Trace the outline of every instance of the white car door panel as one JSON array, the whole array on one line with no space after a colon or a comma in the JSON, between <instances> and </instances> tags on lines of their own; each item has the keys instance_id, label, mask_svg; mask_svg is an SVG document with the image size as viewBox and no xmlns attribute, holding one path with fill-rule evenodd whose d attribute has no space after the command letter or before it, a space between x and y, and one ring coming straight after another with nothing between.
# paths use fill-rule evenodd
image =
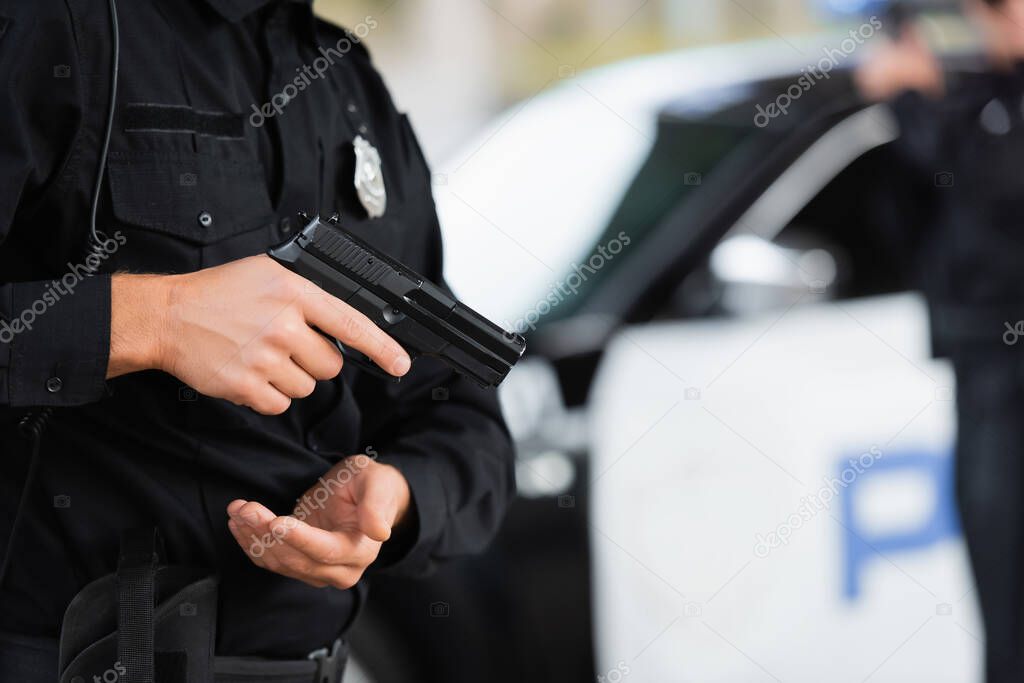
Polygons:
<instances>
[{"instance_id":1,"label":"white car door panel","mask_svg":"<svg viewBox=\"0 0 1024 683\"><path fill-rule=\"evenodd\" d=\"M953 501L951 454L954 431L953 377L949 364L930 358L925 307L916 295L797 307L733 321L658 324L626 329L609 348L592 392L592 532L597 670L608 681L669 682L834 681L961 683L980 680L981 631Z\"/></svg>"}]
</instances>

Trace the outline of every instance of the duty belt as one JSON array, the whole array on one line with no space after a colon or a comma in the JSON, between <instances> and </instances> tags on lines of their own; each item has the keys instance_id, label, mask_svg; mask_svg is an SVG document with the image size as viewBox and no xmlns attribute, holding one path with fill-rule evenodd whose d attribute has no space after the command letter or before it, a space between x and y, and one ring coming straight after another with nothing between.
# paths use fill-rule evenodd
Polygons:
<instances>
[{"instance_id":1,"label":"duty belt","mask_svg":"<svg viewBox=\"0 0 1024 683\"><path fill-rule=\"evenodd\" d=\"M347 646L339 639L330 650L324 648L310 654L306 660L272 660L237 657L215 657L213 683L341 683L347 656ZM30 638L0 633L0 680L22 683L53 683L64 678L57 676L58 660L58 642L53 639ZM112 668L105 672L99 672L87 677L76 673L69 679L74 683L89 683L94 680L117 680L118 669ZM155 683L164 683L158 671Z\"/></svg>"},{"instance_id":2,"label":"duty belt","mask_svg":"<svg viewBox=\"0 0 1024 683\"><path fill-rule=\"evenodd\" d=\"M305 660L285 661L242 658L216 657L214 661L215 683L255 683L262 682L271 683L341 683L348 654L347 644L338 639L330 650L323 648L313 652Z\"/></svg>"}]
</instances>

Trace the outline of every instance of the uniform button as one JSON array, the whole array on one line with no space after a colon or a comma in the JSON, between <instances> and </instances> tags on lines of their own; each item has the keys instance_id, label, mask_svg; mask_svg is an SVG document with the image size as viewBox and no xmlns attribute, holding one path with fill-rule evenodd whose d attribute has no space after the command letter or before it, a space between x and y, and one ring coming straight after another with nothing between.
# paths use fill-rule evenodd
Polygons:
<instances>
[{"instance_id":1,"label":"uniform button","mask_svg":"<svg viewBox=\"0 0 1024 683\"><path fill-rule=\"evenodd\" d=\"M213 224L213 216L209 212L205 211L200 213L198 217L198 224L204 228L210 228Z\"/></svg>"},{"instance_id":2,"label":"uniform button","mask_svg":"<svg viewBox=\"0 0 1024 683\"><path fill-rule=\"evenodd\" d=\"M279 226L280 232L285 235L289 234L291 231L291 224L290 217L285 217L281 219Z\"/></svg>"},{"instance_id":3,"label":"uniform button","mask_svg":"<svg viewBox=\"0 0 1024 683\"><path fill-rule=\"evenodd\" d=\"M347 110L351 113L356 113L358 110L357 106L353 103L349 103L347 107Z\"/></svg>"},{"instance_id":4,"label":"uniform button","mask_svg":"<svg viewBox=\"0 0 1024 683\"><path fill-rule=\"evenodd\" d=\"M61 378L57 377L50 377L46 382L46 388L49 393L54 394L60 392L63 386L63 382Z\"/></svg>"}]
</instances>

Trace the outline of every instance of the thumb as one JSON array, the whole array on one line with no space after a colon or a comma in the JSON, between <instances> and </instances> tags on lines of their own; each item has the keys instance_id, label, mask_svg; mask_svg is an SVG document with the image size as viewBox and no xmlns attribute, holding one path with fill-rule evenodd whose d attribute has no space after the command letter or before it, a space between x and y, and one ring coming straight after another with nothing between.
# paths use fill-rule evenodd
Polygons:
<instances>
[{"instance_id":1,"label":"thumb","mask_svg":"<svg viewBox=\"0 0 1024 683\"><path fill-rule=\"evenodd\" d=\"M359 530L368 537L379 542L387 541L391 535L391 521L394 516L394 498L388 478L377 467L363 473L361 477L362 481L361 493L357 507L357 521Z\"/></svg>"}]
</instances>

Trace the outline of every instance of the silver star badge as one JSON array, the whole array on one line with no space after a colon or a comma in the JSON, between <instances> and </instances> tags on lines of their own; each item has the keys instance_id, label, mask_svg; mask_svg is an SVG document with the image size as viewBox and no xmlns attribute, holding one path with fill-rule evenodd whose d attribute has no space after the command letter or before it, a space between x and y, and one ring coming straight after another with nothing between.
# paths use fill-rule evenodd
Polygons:
<instances>
[{"instance_id":1,"label":"silver star badge","mask_svg":"<svg viewBox=\"0 0 1024 683\"><path fill-rule=\"evenodd\" d=\"M387 197L382 170L382 164L379 152L371 143L361 136L357 136L353 142L355 154L355 170L354 183L358 198L370 218L378 218L384 215L387 203Z\"/></svg>"}]
</instances>

